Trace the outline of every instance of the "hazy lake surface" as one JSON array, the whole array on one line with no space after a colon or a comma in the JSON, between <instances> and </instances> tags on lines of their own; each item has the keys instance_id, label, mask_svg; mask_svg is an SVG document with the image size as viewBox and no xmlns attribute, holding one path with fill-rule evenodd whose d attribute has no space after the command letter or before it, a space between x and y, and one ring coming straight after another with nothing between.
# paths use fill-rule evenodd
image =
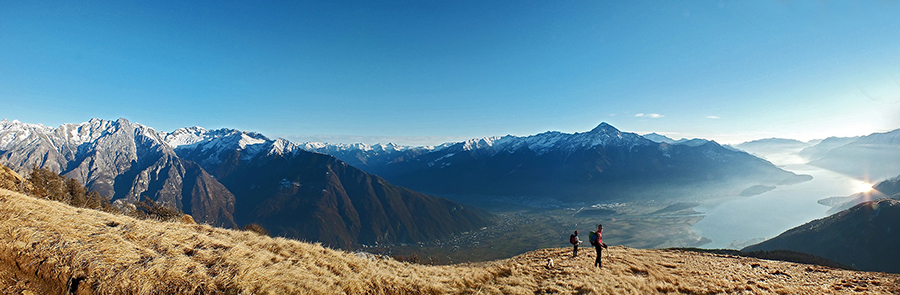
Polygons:
<instances>
[{"instance_id":1,"label":"hazy lake surface","mask_svg":"<svg viewBox=\"0 0 900 295\"><path fill-rule=\"evenodd\" d=\"M691 228L696 233L713 241L702 246L702 248L727 248L738 249L774 237L787 230L815 219L825 217L828 207L816 203L819 199L836 196L847 196L859 191L861 182L850 177L813 166L804 164L802 160L794 154L769 154L764 157L784 169L795 173L813 175L813 180L788 186L779 186L774 190L750 197L725 197L706 201L694 210L705 213L705 217Z\"/></svg>"}]
</instances>

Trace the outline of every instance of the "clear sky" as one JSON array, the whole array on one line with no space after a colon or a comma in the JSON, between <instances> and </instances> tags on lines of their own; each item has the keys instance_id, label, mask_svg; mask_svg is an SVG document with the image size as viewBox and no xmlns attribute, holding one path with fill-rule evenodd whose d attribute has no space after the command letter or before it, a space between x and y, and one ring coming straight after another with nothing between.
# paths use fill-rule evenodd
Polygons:
<instances>
[{"instance_id":1,"label":"clear sky","mask_svg":"<svg viewBox=\"0 0 900 295\"><path fill-rule=\"evenodd\" d=\"M0 1L0 118L54 126L85 121L94 117L113 120L122 117L164 131L196 125L208 128L236 128L299 141L431 144L493 135L528 135L547 131L584 132L605 121L624 131L641 133L658 132L675 138L698 137L729 143L771 137L802 139L870 134L900 127L900 1L386 1L291 1L260 3L264 1Z\"/></svg>"}]
</instances>

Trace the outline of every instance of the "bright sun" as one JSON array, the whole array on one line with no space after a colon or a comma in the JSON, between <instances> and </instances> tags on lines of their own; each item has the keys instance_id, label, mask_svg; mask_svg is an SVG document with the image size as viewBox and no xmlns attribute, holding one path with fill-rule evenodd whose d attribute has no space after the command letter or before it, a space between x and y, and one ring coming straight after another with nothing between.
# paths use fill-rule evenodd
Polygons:
<instances>
[{"instance_id":1,"label":"bright sun","mask_svg":"<svg viewBox=\"0 0 900 295\"><path fill-rule=\"evenodd\" d=\"M869 183L862 181L853 181L854 189L857 192L868 192L873 189L872 187L873 185Z\"/></svg>"}]
</instances>

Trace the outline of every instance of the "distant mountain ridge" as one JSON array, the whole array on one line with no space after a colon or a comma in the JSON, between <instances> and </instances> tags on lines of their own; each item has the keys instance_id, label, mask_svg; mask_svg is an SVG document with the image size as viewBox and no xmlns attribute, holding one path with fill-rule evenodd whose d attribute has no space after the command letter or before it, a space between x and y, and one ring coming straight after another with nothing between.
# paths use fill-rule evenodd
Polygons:
<instances>
[{"instance_id":1,"label":"distant mountain ridge","mask_svg":"<svg viewBox=\"0 0 900 295\"><path fill-rule=\"evenodd\" d=\"M801 155L805 155L810 158L810 164L871 182L881 181L900 174L900 128L889 132L875 133L857 138L830 138L817 145L810 151L801 151Z\"/></svg>"},{"instance_id":2,"label":"distant mountain ridge","mask_svg":"<svg viewBox=\"0 0 900 295\"><path fill-rule=\"evenodd\" d=\"M659 134L655 133L646 134L642 135L643 138L659 143L675 144L679 144L693 146L697 146L702 145L708 142L710 140L701 139L697 138L691 139L684 138L677 140L675 140L664 135Z\"/></svg>"},{"instance_id":3,"label":"distant mountain ridge","mask_svg":"<svg viewBox=\"0 0 900 295\"><path fill-rule=\"evenodd\" d=\"M779 138L765 138L746 142L736 145L736 147L741 148L753 147L758 146L763 146L776 145L783 146L804 147L809 145L808 143L793 139Z\"/></svg>"},{"instance_id":4,"label":"distant mountain ridge","mask_svg":"<svg viewBox=\"0 0 900 295\"><path fill-rule=\"evenodd\" d=\"M392 185L382 179L365 173L331 156L304 151L292 142L282 139L271 140L257 133L223 129L209 131L199 127L182 128L170 133L156 131L151 128L122 119L114 121L93 119L81 124L65 124L56 128L5 120L0 121L0 162L21 173L34 166L50 169L80 181L88 188L110 197L134 202L146 197L160 203L169 204L193 216L199 222L228 227L252 223L262 224L273 234L323 242L338 247L352 248L364 244L414 242L489 225L489 213Z\"/></svg>"},{"instance_id":5,"label":"distant mountain ridge","mask_svg":"<svg viewBox=\"0 0 900 295\"><path fill-rule=\"evenodd\" d=\"M799 155L803 157L808 161L817 160L823 158L829 150L845 145L859 138L860 137L828 137L811 146L805 148L800 151Z\"/></svg>"}]
</instances>

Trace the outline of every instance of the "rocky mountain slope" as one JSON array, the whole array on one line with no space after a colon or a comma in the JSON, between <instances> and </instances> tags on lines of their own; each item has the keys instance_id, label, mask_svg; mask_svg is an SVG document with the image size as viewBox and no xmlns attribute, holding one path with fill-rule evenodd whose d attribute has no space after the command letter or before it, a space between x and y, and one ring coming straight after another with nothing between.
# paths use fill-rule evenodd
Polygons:
<instances>
[{"instance_id":1,"label":"rocky mountain slope","mask_svg":"<svg viewBox=\"0 0 900 295\"><path fill-rule=\"evenodd\" d=\"M195 163L181 159L163 140L162 135L151 128L122 119L115 121L94 119L80 124L66 124L55 128L6 120L0 121L0 163L20 173L30 170L33 166L52 170L70 178L76 179L88 188L112 199L133 202L148 198L156 202L168 204L194 216L197 221L225 227L237 227L232 215L235 207L235 197L221 184Z\"/></svg>"},{"instance_id":2,"label":"rocky mountain slope","mask_svg":"<svg viewBox=\"0 0 900 295\"><path fill-rule=\"evenodd\" d=\"M605 253L603 269L593 268L594 251L585 251L573 259L569 248L542 249L506 259L483 263L436 266L403 263L361 252L352 253L330 249L319 245L202 225L135 220L128 217L66 206L60 203L33 198L5 190L0 191L0 233L0 277L0 292L7 294L329 294L337 293L396 294L523 294L548 293L571 294L648 294L657 293L690 294L738 293L761 294L840 294L862 292L883 294L900 292L900 276L892 274L850 271L817 266L724 255L667 250L643 250L612 246Z\"/></svg>"},{"instance_id":3,"label":"rocky mountain slope","mask_svg":"<svg viewBox=\"0 0 900 295\"><path fill-rule=\"evenodd\" d=\"M548 132L525 137L507 136L476 139L417 150L413 149L383 153L394 157L380 156L364 168L390 181L419 191L453 197L466 196L479 198L489 196L557 198L567 201L593 201L648 196L652 198L695 197L702 194L737 193L753 185L782 183L797 176L751 155L723 147L714 142L702 140L692 140L674 144L654 142L633 133L622 132L605 122L588 132L571 134L556 132ZM365 155L362 151L353 156ZM691 186L689 190L682 189L687 185ZM344 154L334 154L340 158Z\"/></svg>"},{"instance_id":4,"label":"rocky mountain slope","mask_svg":"<svg viewBox=\"0 0 900 295\"><path fill-rule=\"evenodd\" d=\"M490 213L396 186L327 155L308 152L283 139L271 140L260 134L226 129L208 131L200 127L182 128L170 133L158 132L151 128L122 119L111 121L94 119L80 124L67 124L56 128L6 121L0 122L0 162L22 173L33 166L51 169L83 183L90 189L117 200L135 202L145 197L162 204L168 204L194 217L198 222L227 227L257 223L276 235L321 242L334 247L354 248L365 245L419 242L482 227L490 223Z\"/></svg>"},{"instance_id":5,"label":"rocky mountain slope","mask_svg":"<svg viewBox=\"0 0 900 295\"><path fill-rule=\"evenodd\" d=\"M900 273L900 253L896 250L900 242L900 233L896 230L900 224L900 200L892 199L883 199L860 204L822 219L815 220L787 231L774 238L746 248L741 251L778 250L788 250L812 254L863 270Z\"/></svg>"}]
</instances>

